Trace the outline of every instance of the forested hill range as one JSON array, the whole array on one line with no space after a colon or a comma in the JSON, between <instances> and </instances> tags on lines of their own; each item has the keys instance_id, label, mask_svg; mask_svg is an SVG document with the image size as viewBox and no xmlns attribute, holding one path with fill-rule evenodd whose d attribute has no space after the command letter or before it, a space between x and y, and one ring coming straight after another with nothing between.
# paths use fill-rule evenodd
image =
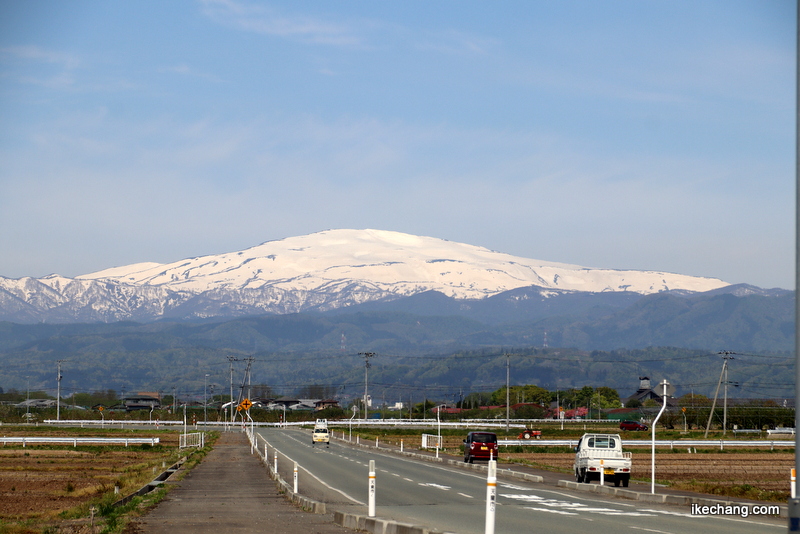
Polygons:
<instances>
[{"instance_id":1,"label":"forested hill range","mask_svg":"<svg viewBox=\"0 0 800 534\"><path fill-rule=\"evenodd\" d=\"M601 269L517 257L480 247L433 238L379 230L332 230L269 242L241 251L186 259L168 264L142 263L108 269L72 278L55 275L37 279L28 277L16 279L0 277L0 319L16 323L89 322L220 319L265 314L283 314L344 309L366 303L386 303L427 293L451 300L437 302L447 309L475 308L499 313L503 320L487 319L494 323L512 320L516 309L541 316L592 306L597 303L619 307L649 294L670 293L687 295L723 291L739 295L749 294L776 295L782 290L766 291L750 286L732 287L722 280L661 272Z\"/></svg>"},{"instance_id":2,"label":"forested hill range","mask_svg":"<svg viewBox=\"0 0 800 534\"><path fill-rule=\"evenodd\" d=\"M368 313L330 317L285 316L239 319L218 323L189 324L183 323L64 325L27 325L1 324L3 373L0 388L46 392L55 396L56 370L60 361L63 394L101 390L178 392L182 398L201 399L208 384L211 392L229 391L229 364L235 372L234 385L240 384L245 362L252 358L252 384L264 385L276 395L294 395L311 385L323 386L341 399L357 398L364 392L364 351L374 352L369 375L370 393L376 398L394 403L399 400L430 398L448 402L471 392L494 391L505 384L507 357L511 367L511 385L535 384L552 391L590 386L614 388L624 397L636 391L639 376L650 376L656 384L664 377L678 388L677 395L690 392L710 396L716 386L722 357L715 351L660 347L630 350L588 351L570 348L503 345L465 350L448 350L453 339L468 335L478 324L463 318L422 317L395 313ZM729 379L738 384L731 397L774 398L791 395L792 353L750 353L739 351L730 363Z\"/></svg>"}]
</instances>

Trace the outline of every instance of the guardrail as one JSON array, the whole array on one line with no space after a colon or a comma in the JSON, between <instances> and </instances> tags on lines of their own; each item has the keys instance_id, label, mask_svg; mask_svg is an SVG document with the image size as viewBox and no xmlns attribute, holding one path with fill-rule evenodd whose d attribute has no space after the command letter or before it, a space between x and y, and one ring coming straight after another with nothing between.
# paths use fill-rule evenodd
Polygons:
<instances>
[{"instance_id":1,"label":"guardrail","mask_svg":"<svg viewBox=\"0 0 800 534\"><path fill-rule=\"evenodd\" d=\"M776 434L782 434L795 435L796 431L795 428L782 428L778 429L771 429L767 430L767 434L769 435Z\"/></svg>"},{"instance_id":2,"label":"guardrail","mask_svg":"<svg viewBox=\"0 0 800 534\"><path fill-rule=\"evenodd\" d=\"M144 444L155 445L160 442L160 438L156 437L152 438L111 438L89 437L1 437L0 440L5 446L8 443L22 443L24 448L29 444L70 444L76 447L81 444L125 445L126 447L130 444Z\"/></svg>"},{"instance_id":3,"label":"guardrail","mask_svg":"<svg viewBox=\"0 0 800 534\"><path fill-rule=\"evenodd\" d=\"M434 419L351 419L333 420L328 419L329 426L349 427L374 426L394 426L427 427L436 426L456 428L465 428L479 424L485 428L503 428L507 427L517 429L529 427L531 423L557 423L561 420L549 419L515 419L507 425L504 419L467 419L459 421L438 421ZM241 427L243 423L239 420L233 423L214 421L205 422L201 421L186 423L182 420L55 420L49 419L42 422L49 424L78 425L82 426L105 425L182 425L186 424L193 427L208 426ZM314 420L291 422L246 422L247 426L264 427L278 427L310 425L314 424ZM596 423L615 423L615 421L592 419L583 420L564 420L565 423L575 424Z\"/></svg>"},{"instance_id":4,"label":"guardrail","mask_svg":"<svg viewBox=\"0 0 800 534\"><path fill-rule=\"evenodd\" d=\"M48 419L43 421L43 423L48 424L74 425L82 427L99 425L103 426L122 425L152 425L156 426L161 425L184 425L184 420L109 420L56 420ZM219 423L214 423L215 425L219 425Z\"/></svg>"},{"instance_id":5,"label":"guardrail","mask_svg":"<svg viewBox=\"0 0 800 534\"><path fill-rule=\"evenodd\" d=\"M685 447L718 447L722 449L726 447L758 447L762 448L769 447L794 447L796 443L792 440L655 440L655 446L660 447L680 448ZM576 447L579 440L551 440L540 439L536 440L498 440L498 446L515 446L519 445L536 446L553 446ZM653 442L649 440L621 440L624 447L649 447Z\"/></svg>"}]
</instances>

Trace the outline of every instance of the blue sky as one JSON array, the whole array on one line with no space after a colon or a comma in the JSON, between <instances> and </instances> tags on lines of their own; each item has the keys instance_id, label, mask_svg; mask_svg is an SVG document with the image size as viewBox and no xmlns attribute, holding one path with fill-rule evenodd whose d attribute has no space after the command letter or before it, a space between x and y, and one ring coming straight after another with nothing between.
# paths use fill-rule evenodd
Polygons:
<instances>
[{"instance_id":1,"label":"blue sky","mask_svg":"<svg viewBox=\"0 0 800 534\"><path fill-rule=\"evenodd\" d=\"M295 2L209 1L65 2L0 2L0 277L76 275L141 261L163 262L242 249L267 241L334 228L378 228L465 242L524 257L604 268L660 270L769 287L794 288L794 223L795 3L790 1L710 2L653 1L387 2Z\"/></svg>"}]
</instances>

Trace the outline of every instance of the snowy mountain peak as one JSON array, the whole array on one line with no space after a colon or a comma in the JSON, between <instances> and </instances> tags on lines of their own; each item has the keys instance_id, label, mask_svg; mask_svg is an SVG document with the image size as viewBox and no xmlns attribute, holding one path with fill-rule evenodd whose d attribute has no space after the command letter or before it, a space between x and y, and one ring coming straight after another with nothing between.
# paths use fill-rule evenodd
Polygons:
<instances>
[{"instance_id":1,"label":"snowy mountain peak","mask_svg":"<svg viewBox=\"0 0 800 534\"><path fill-rule=\"evenodd\" d=\"M75 321L150 320L167 317L198 318L335 309L377 300L390 300L434 290L456 299L481 299L514 289L536 286L543 299L564 292L627 292L645 295L669 290L704 292L729 285L720 280L659 272L593 269L574 265L522 258L472 245L390 231L345 229L326 231L263 243L245 250L186 259L166 264L141 263L111 268L70 279L56 275L43 278L0 279L0 320L23 321Z\"/></svg>"},{"instance_id":2,"label":"snowy mountain peak","mask_svg":"<svg viewBox=\"0 0 800 534\"><path fill-rule=\"evenodd\" d=\"M519 287L534 285L546 288L592 292L611 291L630 291L645 294L674 289L705 291L728 285L720 280L657 272L605 270L517 257L472 245L390 231L340 229L272 241L241 251L187 259L167 264L143 263L101 271L77 277L82 280L111 279L125 284L162 286L177 290L197 292L215 289L256 289L275 288L287 291L318 291L334 283L348 282L370 285L398 296L434 289L454 298L481 298Z\"/></svg>"}]
</instances>

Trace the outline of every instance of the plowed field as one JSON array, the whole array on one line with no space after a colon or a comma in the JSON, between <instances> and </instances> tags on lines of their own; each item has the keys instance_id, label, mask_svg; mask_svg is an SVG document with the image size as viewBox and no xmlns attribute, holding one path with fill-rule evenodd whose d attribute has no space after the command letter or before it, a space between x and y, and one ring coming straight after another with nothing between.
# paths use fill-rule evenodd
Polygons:
<instances>
[{"instance_id":1,"label":"plowed field","mask_svg":"<svg viewBox=\"0 0 800 534\"><path fill-rule=\"evenodd\" d=\"M161 473L162 465L176 458L174 452L177 447L177 434L158 434L160 445L154 447L137 445L124 446L97 446L29 445L24 448L20 444L0 446L0 521L21 521L34 518L47 520L56 517L60 512L78 507L103 494L113 491L115 485L120 487L120 497L135 491L151 480L155 472ZM67 432L49 432L48 435L67 435ZM5 436L21 435L17 432L3 432ZM137 433L135 437L150 437L150 435ZM107 434L106 437L119 437L119 434ZM91 436L101 435L92 431Z\"/></svg>"},{"instance_id":2,"label":"plowed field","mask_svg":"<svg viewBox=\"0 0 800 534\"><path fill-rule=\"evenodd\" d=\"M790 471L794 464L794 454L789 452L755 453L660 453L656 452L656 480L660 482L681 483L704 483L723 486L747 485L766 491L778 491L789 492ZM501 452L501 459L524 459L537 465L554 467L566 470L571 473L574 455L567 453L513 453L507 454ZM649 479L651 470L651 453L634 452L632 464L633 478Z\"/></svg>"}]
</instances>

